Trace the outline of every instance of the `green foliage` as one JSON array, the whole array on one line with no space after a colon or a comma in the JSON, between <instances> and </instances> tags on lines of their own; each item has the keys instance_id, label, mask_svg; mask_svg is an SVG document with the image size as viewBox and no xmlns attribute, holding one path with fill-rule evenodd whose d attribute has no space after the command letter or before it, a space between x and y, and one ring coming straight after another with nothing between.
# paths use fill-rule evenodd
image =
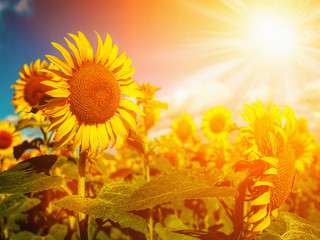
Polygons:
<instances>
[{"instance_id":1,"label":"green foliage","mask_svg":"<svg viewBox=\"0 0 320 240\"><path fill-rule=\"evenodd\" d=\"M49 231L49 234L53 236L56 240L64 240L66 236L68 231L68 227L66 225L62 224L56 224L52 225L52 226Z\"/></svg>"},{"instance_id":2,"label":"green foliage","mask_svg":"<svg viewBox=\"0 0 320 240\"><path fill-rule=\"evenodd\" d=\"M16 195L11 195L3 199L0 203L0 217L4 217L8 216L12 214L18 209L20 208L22 204L26 201L27 198L24 195L20 194L14 194Z\"/></svg>"},{"instance_id":3,"label":"green foliage","mask_svg":"<svg viewBox=\"0 0 320 240\"><path fill-rule=\"evenodd\" d=\"M195 169L185 169L177 170L169 174L161 176L148 182L138 189L133 192L129 197L125 197L121 202L113 202L113 206L127 211L140 210L151 208L163 203L188 199L200 199L212 197L231 197L236 195L237 191L231 187L219 187L215 186L223 172L221 170L213 168L197 168Z\"/></svg>"},{"instance_id":4,"label":"green foliage","mask_svg":"<svg viewBox=\"0 0 320 240\"><path fill-rule=\"evenodd\" d=\"M300 217L294 213L284 212L280 212L279 217L276 222L270 224L270 225L265 232L255 238L255 239L260 240L278 239L285 240L320 240L320 225L312 222Z\"/></svg>"},{"instance_id":5,"label":"green foliage","mask_svg":"<svg viewBox=\"0 0 320 240\"><path fill-rule=\"evenodd\" d=\"M75 212L81 212L93 216L104 219L109 219L114 222L119 223L121 227L125 228L129 227L137 231L147 234L148 232L146 222L143 218L132 213L121 210L107 206L110 205L110 202L98 198L94 199L80 197L80 196L75 195L73 196L68 196L56 202L57 205L66 209L71 210Z\"/></svg>"},{"instance_id":6,"label":"green foliage","mask_svg":"<svg viewBox=\"0 0 320 240\"><path fill-rule=\"evenodd\" d=\"M48 126L49 124L49 122L40 122L36 120L32 119L20 119L15 127L16 127L16 131L20 131L24 129L29 128L41 127Z\"/></svg>"},{"instance_id":7,"label":"green foliage","mask_svg":"<svg viewBox=\"0 0 320 240\"><path fill-rule=\"evenodd\" d=\"M56 160L56 156L50 155L43 155L43 156L32 158L24 161L5 171L0 173L0 194L7 193L26 193L45 190L53 188L61 185L63 181L62 177L54 176L49 176L43 173L48 171Z\"/></svg>"}]
</instances>

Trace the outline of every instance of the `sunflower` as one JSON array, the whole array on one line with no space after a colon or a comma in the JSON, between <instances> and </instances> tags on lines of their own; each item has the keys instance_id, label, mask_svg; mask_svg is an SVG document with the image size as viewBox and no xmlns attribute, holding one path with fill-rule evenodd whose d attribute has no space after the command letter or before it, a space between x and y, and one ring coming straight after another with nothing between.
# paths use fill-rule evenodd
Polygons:
<instances>
[{"instance_id":1,"label":"sunflower","mask_svg":"<svg viewBox=\"0 0 320 240\"><path fill-rule=\"evenodd\" d=\"M282 116L279 109L276 105L271 106L271 103L269 103L266 109L259 100L257 103L253 103L251 108L249 105L245 105L245 110L243 114L240 114L249 125L249 126L241 128L240 133L243 136L247 137L247 140L250 142L251 148L247 149L251 156L251 157L255 158L263 153L264 155L266 150L271 143L269 134L275 130L276 127L281 132L281 127Z\"/></svg>"},{"instance_id":2,"label":"sunflower","mask_svg":"<svg viewBox=\"0 0 320 240\"><path fill-rule=\"evenodd\" d=\"M128 129L136 129L136 117L135 113L143 114L138 106L133 102L127 99L121 99L122 95L132 98L139 97L143 97L143 95L139 90L139 85L135 83L131 76L135 70L131 65L132 61L124 52L118 56L118 46L113 44L109 35L107 35L104 43L96 32L98 40L97 49L95 55L90 42L82 32L78 32L78 36L73 34L68 35L75 41L75 45L65 38L67 44L71 51L56 43L51 44L60 51L65 60L49 55L45 55L54 65L58 67L61 71L50 69L42 70L51 74L55 77L42 83L55 89L46 92L46 94L54 98L42 107L45 115L51 117L52 122L47 131L56 130L55 139L59 145L64 145L73 139L71 148L75 149L81 145L81 152L88 150L92 153L97 151L101 148L103 150L109 147L112 140L113 146L119 137L124 142L128 134Z\"/></svg>"},{"instance_id":3,"label":"sunflower","mask_svg":"<svg viewBox=\"0 0 320 240\"><path fill-rule=\"evenodd\" d=\"M197 130L197 129L196 125L192 119L190 114L183 114L181 115L181 119L179 118L174 118L174 122L171 126L172 129L175 136L184 144L190 139L193 137Z\"/></svg>"},{"instance_id":4,"label":"sunflower","mask_svg":"<svg viewBox=\"0 0 320 240\"><path fill-rule=\"evenodd\" d=\"M222 139L225 140L227 136L229 136L234 126L234 125L231 118L231 112L227 109L225 107L219 106L217 107L211 108L211 109L206 112L205 111L204 117L202 121L202 129L204 136L208 139L213 141L218 139Z\"/></svg>"},{"instance_id":5,"label":"sunflower","mask_svg":"<svg viewBox=\"0 0 320 240\"><path fill-rule=\"evenodd\" d=\"M19 131L15 131L15 127L13 123L10 124L10 123L6 121L2 121L1 123L0 121L0 158L11 157L13 156L13 148L21 143L22 139L22 135Z\"/></svg>"},{"instance_id":6,"label":"sunflower","mask_svg":"<svg viewBox=\"0 0 320 240\"><path fill-rule=\"evenodd\" d=\"M49 67L48 63L45 60L41 62L38 58L34 63L34 65L32 61L29 67L26 63L19 72L21 78L16 81L17 85L12 85L11 87L16 90L13 97L13 101L10 103L15 105L15 113L21 112L19 115L20 118L25 119L29 119L33 118L36 120L44 120L44 118L41 114L41 111L36 113L32 113L31 109L39 103L41 98L47 90L52 90L52 87L47 86L41 83L43 80L47 80L53 78L48 73L37 71L43 69L48 69Z\"/></svg>"},{"instance_id":7,"label":"sunflower","mask_svg":"<svg viewBox=\"0 0 320 240\"><path fill-rule=\"evenodd\" d=\"M314 153L316 148L315 140L315 136L310 134L308 129L307 122L305 118L299 118L297 121L297 125L296 130L290 140L291 145L293 148L296 160L296 169L300 172L304 172L305 170L305 166L308 165L309 167L313 160Z\"/></svg>"},{"instance_id":8,"label":"sunflower","mask_svg":"<svg viewBox=\"0 0 320 240\"><path fill-rule=\"evenodd\" d=\"M246 200L247 211L245 219L245 239L251 239L265 229L270 223L271 215L276 217L278 209L284 202L291 191L293 186L295 175L295 159L294 150L290 141L295 131L296 123L296 119L293 111L287 105L281 112L275 104L272 108L270 104L266 109L259 101L258 104L253 104L253 107L246 105L246 115L243 115L244 119L251 125L246 128L246 135L256 146L256 148L259 152L258 157L254 159L249 159L249 163L251 163L251 167L248 178L250 178L252 184L247 188L246 195L248 197ZM249 149L253 149L252 145Z\"/></svg>"}]
</instances>

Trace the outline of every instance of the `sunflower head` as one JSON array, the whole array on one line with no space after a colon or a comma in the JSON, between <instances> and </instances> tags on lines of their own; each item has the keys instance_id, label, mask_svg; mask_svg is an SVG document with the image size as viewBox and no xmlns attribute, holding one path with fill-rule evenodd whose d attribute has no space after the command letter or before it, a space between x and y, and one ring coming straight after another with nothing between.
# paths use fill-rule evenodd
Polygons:
<instances>
[{"instance_id":1,"label":"sunflower head","mask_svg":"<svg viewBox=\"0 0 320 240\"><path fill-rule=\"evenodd\" d=\"M1 123L0 121L0 158L11 157L13 156L13 148L21 143L22 139L22 135L19 131L15 131L15 127L13 123L10 123L6 121L2 121Z\"/></svg>"},{"instance_id":2,"label":"sunflower head","mask_svg":"<svg viewBox=\"0 0 320 240\"><path fill-rule=\"evenodd\" d=\"M122 99L123 95L131 98L144 97L138 86L131 77L135 70L131 65L132 61L124 52L118 56L118 46L113 44L109 34L103 42L97 33L98 40L97 49L94 55L91 44L87 38L82 32L78 32L78 35L68 34L74 40L75 44L65 38L66 43L70 50L56 43L51 44L60 51L65 60L49 55L46 56L60 71L47 69L54 78L41 82L52 89L46 92L53 99L42 107L46 116L50 117L52 121L48 131L52 130L56 130L55 139L59 145L64 145L72 139L72 150L81 145L81 151L89 150L94 153L115 144L118 138L124 142L130 129L136 130L136 113L143 114L138 106L133 102L127 99Z\"/></svg>"},{"instance_id":3,"label":"sunflower head","mask_svg":"<svg viewBox=\"0 0 320 240\"><path fill-rule=\"evenodd\" d=\"M297 121L297 125L295 131L290 140L290 143L293 149L296 160L296 169L300 172L304 172L306 166L310 166L313 160L314 153L316 148L315 140L315 136L310 134L308 129L307 122L305 118L299 118Z\"/></svg>"},{"instance_id":4,"label":"sunflower head","mask_svg":"<svg viewBox=\"0 0 320 240\"><path fill-rule=\"evenodd\" d=\"M30 65L25 64L19 72L21 78L16 81L16 85L10 86L17 91L13 94L13 101L10 103L15 105L15 113L21 112L18 117L25 119L29 119L33 118L37 120L44 120L44 118L41 114L41 111L36 113L32 113L31 109L38 104L47 91L53 89L52 87L42 84L42 81L52 79L51 75L47 73L42 71L51 68L45 60L41 62L39 58L33 63L32 61Z\"/></svg>"},{"instance_id":5,"label":"sunflower head","mask_svg":"<svg viewBox=\"0 0 320 240\"><path fill-rule=\"evenodd\" d=\"M296 128L296 119L292 109L286 106L283 110L279 110L277 106L265 108L259 103L252 106L254 107L246 106L247 111L244 117L250 125L241 133L246 135L252 144L249 150L256 149L258 157L248 160L249 176L252 184L248 187L246 195L250 198L246 199L247 210L245 221L245 236L249 239L258 234L270 224L270 214L276 216L278 208L283 204L291 191L293 186L295 175L295 159L294 150L291 144L291 140ZM267 123L262 123L262 121L267 121ZM262 129L263 126L267 129ZM256 148L251 147L256 145Z\"/></svg>"},{"instance_id":6,"label":"sunflower head","mask_svg":"<svg viewBox=\"0 0 320 240\"><path fill-rule=\"evenodd\" d=\"M217 139L224 139L228 136L229 136L234 126L233 121L232 123L231 113L229 110L224 107L220 106L212 108L211 109L206 112L205 111L204 117L202 121L202 130L206 138L213 141Z\"/></svg>"},{"instance_id":7,"label":"sunflower head","mask_svg":"<svg viewBox=\"0 0 320 240\"><path fill-rule=\"evenodd\" d=\"M182 113L181 118L176 118L175 117L174 122L171 126L172 129L175 136L184 144L188 142L188 140L192 139L197 130L197 128L193 120L192 119L190 114L183 114Z\"/></svg>"},{"instance_id":8,"label":"sunflower head","mask_svg":"<svg viewBox=\"0 0 320 240\"><path fill-rule=\"evenodd\" d=\"M140 91L143 93L144 97L142 98L138 98L138 104L141 103L152 100L155 98L155 93L161 89L160 87L155 87L153 86L149 83L143 83L140 87Z\"/></svg>"}]
</instances>

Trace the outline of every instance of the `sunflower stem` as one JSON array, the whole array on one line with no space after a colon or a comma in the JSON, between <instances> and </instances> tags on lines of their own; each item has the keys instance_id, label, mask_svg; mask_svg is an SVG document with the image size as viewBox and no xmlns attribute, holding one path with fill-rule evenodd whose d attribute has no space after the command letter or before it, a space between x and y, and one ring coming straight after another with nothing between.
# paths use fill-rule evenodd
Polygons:
<instances>
[{"instance_id":1,"label":"sunflower stem","mask_svg":"<svg viewBox=\"0 0 320 240\"><path fill-rule=\"evenodd\" d=\"M145 178L148 183L150 180L150 172L149 159L148 154L145 154L144 157L143 161L144 163L144 168ZM149 209L149 219L148 226L150 235L149 236L148 240L153 240L153 209L151 209L153 208Z\"/></svg>"},{"instance_id":2,"label":"sunflower stem","mask_svg":"<svg viewBox=\"0 0 320 240\"><path fill-rule=\"evenodd\" d=\"M80 148L80 154L78 168L78 195L82 197L85 197L85 171L86 165L87 151L85 151L81 152L81 146ZM88 240L87 223L88 219L84 213L79 212L78 215L79 227L80 239L83 240Z\"/></svg>"}]
</instances>

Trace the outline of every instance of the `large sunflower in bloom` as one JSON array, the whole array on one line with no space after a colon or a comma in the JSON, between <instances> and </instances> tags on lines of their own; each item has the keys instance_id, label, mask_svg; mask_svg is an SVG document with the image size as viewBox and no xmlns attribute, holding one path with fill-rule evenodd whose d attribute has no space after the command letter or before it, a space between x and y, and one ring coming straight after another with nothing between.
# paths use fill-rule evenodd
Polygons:
<instances>
[{"instance_id":1,"label":"large sunflower in bloom","mask_svg":"<svg viewBox=\"0 0 320 240\"><path fill-rule=\"evenodd\" d=\"M255 159L250 159L251 169L249 176L251 183L248 187L246 193L246 203L248 212L246 213L244 234L246 239L251 239L267 227L270 223L270 215L277 216L278 209L284 202L292 189L295 176L295 159L294 150L290 141L295 131L296 123L296 118L290 107L284 107L284 110L279 110L275 104L271 110L270 105L265 109L259 101L258 104L253 104L253 107L247 105L245 114L243 114L244 119L250 124L246 129L246 136L252 140L252 144L255 144L256 148L250 147L250 149L259 151Z\"/></svg>"},{"instance_id":2,"label":"large sunflower in bloom","mask_svg":"<svg viewBox=\"0 0 320 240\"><path fill-rule=\"evenodd\" d=\"M36 113L32 113L31 109L39 103L42 97L46 91L53 89L52 87L42 84L42 81L45 80L52 79L52 76L45 72L37 71L44 69L48 69L49 67L48 63L45 60L41 62L39 58L33 63L32 61L29 67L27 64L23 65L22 70L18 71L21 78L16 81L17 85L12 85L11 87L16 90L13 97L13 101L10 103L15 105L15 113L21 112L19 115L20 118L27 119L31 119L32 117L37 120L44 120L44 118L41 114L41 111Z\"/></svg>"},{"instance_id":3,"label":"large sunflower in bloom","mask_svg":"<svg viewBox=\"0 0 320 240\"><path fill-rule=\"evenodd\" d=\"M45 115L51 116L52 122L48 130L56 130L55 139L61 146L73 139L71 148L74 149L81 145L81 151L89 150L92 154L99 149L99 143L102 150L105 149L110 145L110 140L115 143L118 137L124 141L127 137L129 128L134 129L136 128L135 112L141 113L140 108L134 103L127 99L121 99L122 95L133 98L138 97L143 97L138 86L131 77L135 70L131 65L132 61L124 52L118 56L118 45L113 45L109 34L103 42L97 33L98 40L97 49L94 55L91 44L82 32L78 32L78 35L68 34L75 41L75 45L65 38L67 44L71 51L56 43L52 43L61 53L65 60L49 55L45 56L62 71L52 70L49 69L45 71L53 74L54 78L43 83L55 89L45 92L50 96L55 98L43 106Z\"/></svg>"},{"instance_id":4,"label":"large sunflower in bloom","mask_svg":"<svg viewBox=\"0 0 320 240\"><path fill-rule=\"evenodd\" d=\"M13 123L9 123L5 121L1 121L3 122L0 122L0 159L6 157L12 157L13 153L13 148L21 143L22 139L22 136L20 132L16 131L15 132L15 127Z\"/></svg>"},{"instance_id":5,"label":"large sunflower in bloom","mask_svg":"<svg viewBox=\"0 0 320 240\"><path fill-rule=\"evenodd\" d=\"M231 113L229 110L224 107L220 106L212 108L211 109L206 112L205 111L204 117L202 121L202 131L205 137L208 139L213 141L217 139L224 139L229 135L232 130L234 126L233 121L232 123Z\"/></svg>"}]
</instances>

